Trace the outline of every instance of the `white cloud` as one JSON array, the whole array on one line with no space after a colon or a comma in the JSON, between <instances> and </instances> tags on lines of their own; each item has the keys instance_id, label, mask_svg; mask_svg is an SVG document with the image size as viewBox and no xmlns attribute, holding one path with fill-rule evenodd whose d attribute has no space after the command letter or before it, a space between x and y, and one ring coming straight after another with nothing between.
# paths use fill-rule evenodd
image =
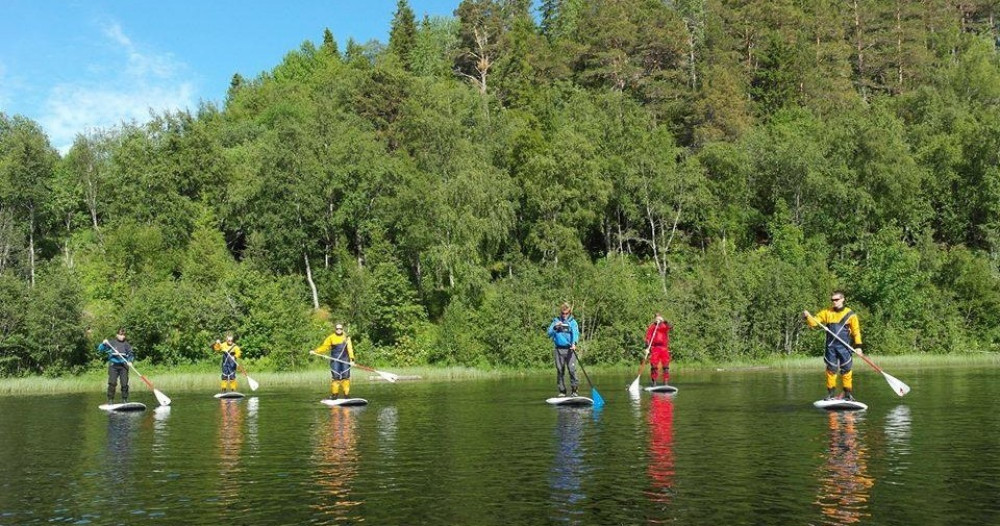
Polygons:
<instances>
[{"instance_id":1,"label":"white cloud","mask_svg":"<svg viewBox=\"0 0 1000 526\"><path fill-rule=\"evenodd\" d=\"M168 53L143 52L116 22L103 27L103 34L114 47L115 52L106 58L106 62L94 70L106 72L93 78L54 86L49 92L39 121L48 133L51 143L64 154L68 150L77 134L99 128L110 128L129 121L145 122L150 119L151 112L161 112L195 107L196 86L186 75L188 68Z\"/></svg>"}]
</instances>

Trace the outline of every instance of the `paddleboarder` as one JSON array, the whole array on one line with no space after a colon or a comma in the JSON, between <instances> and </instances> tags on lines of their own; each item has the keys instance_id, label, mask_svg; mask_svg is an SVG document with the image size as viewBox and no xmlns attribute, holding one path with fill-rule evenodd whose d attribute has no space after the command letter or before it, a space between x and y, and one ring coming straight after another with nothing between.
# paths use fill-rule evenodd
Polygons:
<instances>
[{"instance_id":1,"label":"paddleboarder","mask_svg":"<svg viewBox=\"0 0 1000 526\"><path fill-rule=\"evenodd\" d=\"M332 358L330 362L331 374L331 394L330 399L335 399L339 397L341 387L343 387L343 397L348 398L350 391L350 371L354 363L354 353L351 338L345 334L343 323L336 323L334 332L327 337L320 346L313 351L318 354L328 355Z\"/></svg>"},{"instance_id":2,"label":"paddleboarder","mask_svg":"<svg viewBox=\"0 0 1000 526\"><path fill-rule=\"evenodd\" d=\"M671 358L669 347L669 332L673 327L670 323L666 322L660 313L656 313L654 320L647 329L644 341L650 349L651 384L655 386L659 380L661 385L666 385L669 380L669 366Z\"/></svg>"},{"instance_id":3,"label":"paddleboarder","mask_svg":"<svg viewBox=\"0 0 1000 526\"><path fill-rule=\"evenodd\" d=\"M241 348L234 343L234 334L230 332L225 335L225 342L218 340L211 346L214 351L222 353L220 392L224 393L228 391L237 391L238 385L236 371L237 373L237 364L236 359L240 358L242 353Z\"/></svg>"},{"instance_id":4,"label":"paddleboarder","mask_svg":"<svg viewBox=\"0 0 1000 526\"><path fill-rule=\"evenodd\" d=\"M113 343L106 339L96 349L106 355L109 363L108 371L107 404L113 404L116 388L119 380L121 384L121 395L123 403L128 403L129 389L129 369L128 364L134 360L134 352L131 344L127 341L124 327L118 329Z\"/></svg>"},{"instance_id":5,"label":"paddleboarder","mask_svg":"<svg viewBox=\"0 0 1000 526\"><path fill-rule=\"evenodd\" d=\"M576 374L576 345L579 340L579 328L576 320L572 315L572 307L567 303L563 303L560 310L560 315L554 318L547 330L548 336L553 340L555 348L553 353L556 368L559 397L566 397L566 388L564 378L567 368L569 373L571 392L572 397L577 397L578 381Z\"/></svg>"},{"instance_id":6,"label":"paddleboarder","mask_svg":"<svg viewBox=\"0 0 1000 526\"><path fill-rule=\"evenodd\" d=\"M808 311L803 311L803 317L810 328L818 328L822 322L829 330L826 335L824 359L826 366L826 374L827 400L835 399L835 395L838 371L841 377L844 400L853 401L853 390L852 353L850 348L843 342L852 341L854 350L863 356L861 347L862 343L860 324L858 317L851 309L845 306L845 294L841 291L835 291L831 297L832 307L822 310L814 316L810 315Z\"/></svg>"}]
</instances>

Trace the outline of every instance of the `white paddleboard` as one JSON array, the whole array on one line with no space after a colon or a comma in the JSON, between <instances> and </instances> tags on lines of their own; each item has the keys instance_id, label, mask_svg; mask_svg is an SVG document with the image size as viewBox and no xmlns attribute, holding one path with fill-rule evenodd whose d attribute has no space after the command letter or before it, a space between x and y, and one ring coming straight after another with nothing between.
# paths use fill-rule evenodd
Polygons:
<instances>
[{"instance_id":1,"label":"white paddleboard","mask_svg":"<svg viewBox=\"0 0 1000 526\"><path fill-rule=\"evenodd\" d=\"M360 406L367 405L368 401L364 399L360 398L346 398L342 399L324 399L320 401L322 403L328 406L334 407L339 406Z\"/></svg>"},{"instance_id":2,"label":"white paddleboard","mask_svg":"<svg viewBox=\"0 0 1000 526\"><path fill-rule=\"evenodd\" d=\"M238 399L246 397L241 393L233 391L234 392L230 392L218 393L213 396L218 399Z\"/></svg>"},{"instance_id":3,"label":"white paddleboard","mask_svg":"<svg viewBox=\"0 0 1000 526\"><path fill-rule=\"evenodd\" d=\"M564 397L555 397L546 399L546 403L559 406L586 406L593 405L594 401L590 398L581 396L568 396Z\"/></svg>"},{"instance_id":4,"label":"white paddleboard","mask_svg":"<svg viewBox=\"0 0 1000 526\"><path fill-rule=\"evenodd\" d=\"M817 400L813 405L818 408L829 410L865 410L869 407L862 402L856 401L850 401L839 399L833 399L831 400Z\"/></svg>"},{"instance_id":5,"label":"white paddleboard","mask_svg":"<svg viewBox=\"0 0 1000 526\"><path fill-rule=\"evenodd\" d=\"M645 391L653 393L675 393L679 390L675 387L670 385L657 385L655 386L649 386L644 388Z\"/></svg>"},{"instance_id":6,"label":"white paddleboard","mask_svg":"<svg viewBox=\"0 0 1000 526\"><path fill-rule=\"evenodd\" d=\"M146 410L146 406L144 404L136 402L131 402L127 403L107 404L100 405L99 408L106 411L118 412L129 411L142 411Z\"/></svg>"}]
</instances>

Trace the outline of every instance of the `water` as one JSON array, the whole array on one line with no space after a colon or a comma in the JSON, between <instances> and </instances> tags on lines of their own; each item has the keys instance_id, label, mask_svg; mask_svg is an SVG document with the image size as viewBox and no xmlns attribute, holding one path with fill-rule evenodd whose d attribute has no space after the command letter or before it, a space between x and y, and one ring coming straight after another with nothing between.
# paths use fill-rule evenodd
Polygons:
<instances>
[{"instance_id":1,"label":"water","mask_svg":"<svg viewBox=\"0 0 1000 526\"><path fill-rule=\"evenodd\" d=\"M103 400L100 384L91 395L0 398L0 524L359 524L464 524L487 525L589 524L1000 524L1000 419L994 411L1000 377L997 368L891 371L914 388L906 398L897 398L879 374L857 373L858 394L871 408L863 413L826 413L810 405L823 391L821 370L796 372L733 371L676 375L677 395L647 395L631 403L624 388L633 378L612 375L593 377L607 404L602 410L551 407L542 401L556 391L550 376L499 380L355 385L352 394L372 401L364 408L328 408L318 403L323 384L279 392L263 386L254 397L240 401L215 401L209 385L204 393L167 393L175 400L171 409L110 415L96 408ZM153 396L137 384L133 398L155 407Z\"/></svg>"}]
</instances>

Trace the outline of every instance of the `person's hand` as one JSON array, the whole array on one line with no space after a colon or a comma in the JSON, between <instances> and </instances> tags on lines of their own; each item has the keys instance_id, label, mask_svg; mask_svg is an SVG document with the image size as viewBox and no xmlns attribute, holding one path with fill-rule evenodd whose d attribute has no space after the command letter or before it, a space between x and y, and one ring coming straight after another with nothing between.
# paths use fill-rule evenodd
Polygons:
<instances>
[{"instance_id":1,"label":"person's hand","mask_svg":"<svg viewBox=\"0 0 1000 526\"><path fill-rule=\"evenodd\" d=\"M574 343L575 344L571 344L570 349L574 351L576 350L576 344Z\"/></svg>"},{"instance_id":2,"label":"person's hand","mask_svg":"<svg viewBox=\"0 0 1000 526\"><path fill-rule=\"evenodd\" d=\"M354 366L357 364L352 360L350 360L349 363L349 365Z\"/></svg>"},{"instance_id":3,"label":"person's hand","mask_svg":"<svg viewBox=\"0 0 1000 526\"><path fill-rule=\"evenodd\" d=\"M220 339L216 339L215 343L217 344L221 344L221 340Z\"/></svg>"},{"instance_id":4,"label":"person's hand","mask_svg":"<svg viewBox=\"0 0 1000 526\"><path fill-rule=\"evenodd\" d=\"M810 313L806 310L804 310L802 314L803 315L803 319L807 320L811 317Z\"/></svg>"},{"instance_id":5,"label":"person's hand","mask_svg":"<svg viewBox=\"0 0 1000 526\"><path fill-rule=\"evenodd\" d=\"M864 353L861 347L859 346L855 346L854 349L859 355L864 356Z\"/></svg>"}]
</instances>

